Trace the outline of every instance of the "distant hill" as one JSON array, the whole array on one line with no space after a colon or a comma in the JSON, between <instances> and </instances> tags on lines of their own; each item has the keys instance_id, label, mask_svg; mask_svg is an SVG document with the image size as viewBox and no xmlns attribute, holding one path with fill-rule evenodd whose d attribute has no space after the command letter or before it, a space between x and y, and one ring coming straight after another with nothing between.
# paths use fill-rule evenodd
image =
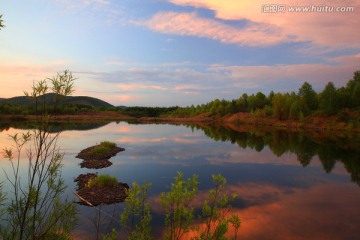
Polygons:
<instances>
[{"instance_id":1,"label":"distant hill","mask_svg":"<svg viewBox=\"0 0 360 240\"><path fill-rule=\"evenodd\" d=\"M62 98L60 104L68 104L80 106L95 107L106 107L104 108L115 107L109 103L104 101L97 98L90 97L86 96L68 96L63 99ZM14 105L18 105L29 106L35 103L25 96L17 96L19 97L15 97L6 99L0 98L0 104L5 103ZM45 94L45 98L48 105L53 105L55 101L55 96L57 95L53 93ZM42 99L43 96L40 96L39 99Z\"/></svg>"}]
</instances>

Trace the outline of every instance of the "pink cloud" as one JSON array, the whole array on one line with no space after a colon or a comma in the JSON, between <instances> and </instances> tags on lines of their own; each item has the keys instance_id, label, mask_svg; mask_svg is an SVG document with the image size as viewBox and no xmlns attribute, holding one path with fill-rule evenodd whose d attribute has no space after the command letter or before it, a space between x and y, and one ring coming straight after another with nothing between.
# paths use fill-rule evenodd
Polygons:
<instances>
[{"instance_id":1,"label":"pink cloud","mask_svg":"<svg viewBox=\"0 0 360 240\"><path fill-rule=\"evenodd\" d=\"M200 140L199 139L195 139L183 138L177 137L173 139L171 139L171 140L178 143L189 144L199 144Z\"/></svg>"},{"instance_id":2,"label":"pink cloud","mask_svg":"<svg viewBox=\"0 0 360 240\"><path fill-rule=\"evenodd\" d=\"M194 85L190 84L188 85L183 85L174 87L173 90L178 91L189 90L200 89L198 90L203 89L205 88L198 85Z\"/></svg>"},{"instance_id":3,"label":"pink cloud","mask_svg":"<svg viewBox=\"0 0 360 240\"><path fill-rule=\"evenodd\" d=\"M81 9L91 6L95 8L96 9L102 8L102 7L110 5L110 2L107 0L80 0L76 1L70 0L57 0L59 3L65 5L67 8L68 9L74 10Z\"/></svg>"},{"instance_id":4,"label":"pink cloud","mask_svg":"<svg viewBox=\"0 0 360 240\"><path fill-rule=\"evenodd\" d=\"M130 102L136 99L137 99L137 97L125 94L121 95L117 95L117 100L118 100L123 103Z\"/></svg>"},{"instance_id":5,"label":"pink cloud","mask_svg":"<svg viewBox=\"0 0 360 240\"><path fill-rule=\"evenodd\" d=\"M123 137L119 139L118 138L117 142L122 143L154 143L167 142L170 140L167 138L148 138L150 139L145 138L127 137Z\"/></svg>"},{"instance_id":6,"label":"pink cloud","mask_svg":"<svg viewBox=\"0 0 360 240\"><path fill-rule=\"evenodd\" d=\"M178 5L209 9L215 12L216 18L228 20L248 20L254 23L259 23L279 27L280 33L274 32L275 35L280 34L286 36L294 36L296 41L310 41L316 44L333 46L360 47L360 31L355 31L358 27L360 23L359 12L360 2L352 0L337 1L333 2L326 0L319 0L315 2L310 0L295 0L291 1L275 0L269 2L246 0L230 0L224 1L202 0L170 0L168 1ZM292 6L303 6L312 8L312 6L347 7L354 7L353 12L290 12L288 8ZM262 12L262 7L267 4L278 5L286 5L286 12L276 13L266 13ZM258 45L268 45L268 41L258 43ZM255 38L256 41L263 40L260 38ZM251 34L247 38L252 39ZM272 34L268 35L274 38Z\"/></svg>"},{"instance_id":7,"label":"pink cloud","mask_svg":"<svg viewBox=\"0 0 360 240\"><path fill-rule=\"evenodd\" d=\"M121 133L129 133L134 129L130 127L131 126L125 125L121 125L116 131L116 132Z\"/></svg>"},{"instance_id":8,"label":"pink cloud","mask_svg":"<svg viewBox=\"0 0 360 240\"><path fill-rule=\"evenodd\" d=\"M107 62L106 63L106 64L110 65L121 66L125 66L129 64L127 62L113 61L109 61Z\"/></svg>"},{"instance_id":9,"label":"pink cloud","mask_svg":"<svg viewBox=\"0 0 360 240\"><path fill-rule=\"evenodd\" d=\"M123 137L117 140L117 141L122 143L126 142L127 143L153 143L170 142L174 142L186 144L195 144L199 143L199 140L197 139L190 139L178 137L170 138L163 137L155 138L143 138L127 137Z\"/></svg>"},{"instance_id":10,"label":"pink cloud","mask_svg":"<svg viewBox=\"0 0 360 240\"><path fill-rule=\"evenodd\" d=\"M185 91L184 94L189 95L197 95L201 94L201 92L189 91Z\"/></svg>"},{"instance_id":11,"label":"pink cloud","mask_svg":"<svg viewBox=\"0 0 360 240\"><path fill-rule=\"evenodd\" d=\"M217 41L230 44L235 44L251 46L266 45L271 45L283 42L289 41L289 38L280 32L276 27L262 24L251 24L243 28L238 28L227 25L214 20L199 17L194 13L186 13L166 12L164 13L159 13L152 17L147 23L148 28L154 31L170 34L174 34L210 38Z\"/></svg>"},{"instance_id":12,"label":"pink cloud","mask_svg":"<svg viewBox=\"0 0 360 240\"><path fill-rule=\"evenodd\" d=\"M118 87L119 89L128 91L133 90L148 89L157 90L166 91L167 89L168 88L157 85L153 85L137 84L136 84L119 84Z\"/></svg>"},{"instance_id":13,"label":"pink cloud","mask_svg":"<svg viewBox=\"0 0 360 240\"><path fill-rule=\"evenodd\" d=\"M234 81L237 81L238 87L241 87L242 81L250 81L257 84L253 87L258 87L265 82L264 80L269 83L278 81L280 79L297 79L301 83L306 81L323 85L332 80L336 85L341 86L345 84L352 76L355 71L359 69L360 59L360 55L349 55L340 57L327 59L330 64L305 64L283 65L269 66L265 65L259 66L225 66L215 65L209 68L209 70L216 71L224 71L228 73Z\"/></svg>"},{"instance_id":14,"label":"pink cloud","mask_svg":"<svg viewBox=\"0 0 360 240\"><path fill-rule=\"evenodd\" d=\"M23 91L27 91L31 89L33 83L53 76L58 72L60 72L66 69L66 66L71 62L64 60L58 60L39 65L28 62L23 62L11 63L4 61L0 61L0 79L2 79L2 86L0 90L0 97L7 98L23 95Z\"/></svg>"}]
</instances>

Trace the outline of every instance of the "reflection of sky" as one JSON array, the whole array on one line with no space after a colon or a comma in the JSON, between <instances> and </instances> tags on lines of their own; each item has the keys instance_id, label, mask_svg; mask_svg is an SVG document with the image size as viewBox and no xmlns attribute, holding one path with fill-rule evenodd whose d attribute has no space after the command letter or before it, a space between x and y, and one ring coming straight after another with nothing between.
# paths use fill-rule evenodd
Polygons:
<instances>
[{"instance_id":1,"label":"reflection of sky","mask_svg":"<svg viewBox=\"0 0 360 240\"><path fill-rule=\"evenodd\" d=\"M229 190L239 194L240 199L248 201L254 204L245 208L234 208L232 212L240 216L242 225L238 234L238 239L277 239L281 240L294 239L315 239L319 240L352 239L357 239L359 232L358 228L360 220L360 211L358 205L360 198L360 194L353 194L358 191L358 187L352 184L340 183L314 184L308 188L287 188L266 184L251 184L229 185ZM192 234L190 233L183 239L189 239ZM230 234L234 229L230 229Z\"/></svg>"},{"instance_id":2,"label":"reflection of sky","mask_svg":"<svg viewBox=\"0 0 360 240\"><path fill-rule=\"evenodd\" d=\"M192 130L183 126L161 125L150 124L146 125L134 125L122 122L109 124L100 128L86 131L64 131L61 135L58 143L62 150L66 153L63 161L64 165L62 174L69 187L67 192L72 199L75 185L72 180L81 173L92 172L105 173L116 176L118 180L130 184L135 181L139 183L152 182L152 187L149 193L149 198L154 214L154 219L159 219L159 214L158 198L160 193L168 190L171 182L178 171L182 171L186 178L198 173L200 184L200 192L196 202L200 204L206 192L211 186L211 174L221 173L228 181L227 191L238 194L239 198L233 205L233 211L239 214L242 221L242 226L239 233L242 239L344 239L351 239L360 233L355 223L360 223L360 209L358 205L360 198L359 186L349 182L350 178L341 164L337 164L331 174L325 173L317 157L314 157L310 165L304 168L297 160L295 155L287 153L278 158L267 146L260 153L249 148L243 149L228 142L216 142L205 136L201 130ZM82 161L74 157L80 150L105 140L116 142L119 146L124 147L125 151L110 159L114 163L110 168L95 170L82 169L78 164ZM88 207L80 207L81 218L84 222L76 231L76 235L83 236L87 233L92 235L93 224L88 219L95 216ZM6 133L22 132L11 129L9 131L0 133L0 143L2 147L7 145ZM6 170L9 166L8 162L1 160L1 167ZM163 222L153 223L158 233ZM111 212L112 207L104 207L102 209ZM118 217L119 208L115 211ZM4 177L0 179L5 182Z\"/></svg>"}]
</instances>

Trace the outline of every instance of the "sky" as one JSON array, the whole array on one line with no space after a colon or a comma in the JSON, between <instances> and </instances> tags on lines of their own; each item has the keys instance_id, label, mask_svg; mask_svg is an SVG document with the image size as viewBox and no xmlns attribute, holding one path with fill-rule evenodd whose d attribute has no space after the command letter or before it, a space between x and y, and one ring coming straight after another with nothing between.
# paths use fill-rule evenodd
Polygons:
<instances>
[{"instance_id":1,"label":"sky","mask_svg":"<svg viewBox=\"0 0 360 240\"><path fill-rule=\"evenodd\" d=\"M309 82L317 92L321 91L330 80L338 87L345 85L355 71L360 70L360 2L355 0L161 0L0 0L0 11L6 27L0 30L0 99L23 95L23 91L30 91L33 82L52 77L68 69L76 78L74 95L97 97L114 105L137 106L186 106L206 103L217 98L229 100L240 97L244 93L290 92L298 90L305 81Z\"/></svg>"}]
</instances>

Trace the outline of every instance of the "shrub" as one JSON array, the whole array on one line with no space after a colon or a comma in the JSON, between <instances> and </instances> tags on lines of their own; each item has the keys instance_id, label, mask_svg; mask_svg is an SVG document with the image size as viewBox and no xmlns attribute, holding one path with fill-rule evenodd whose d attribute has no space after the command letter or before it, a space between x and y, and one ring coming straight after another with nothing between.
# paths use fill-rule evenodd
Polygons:
<instances>
[{"instance_id":1,"label":"shrub","mask_svg":"<svg viewBox=\"0 0 360 240\"><path fill-rule=\"evenodd\" d=\"M179 172L171 185L170 191L160 195L160 201L165 217L165 224L163 232L163 236L159 239L173 240L178 239L188 239L199 240L226 239L228 233L234 234L230 239L236 240L241 223L240 218L235 214L231 214L231 207L230 202L236 198L236 195L231 196L226 193L225 188L227 180L221 175L212 175L214 187L208 193L207 199L203 202L202 209L202 213L197 219L195 215L195 206L194 204L199 184L197 175L184 180L183 174ZM140 185L133 183L133 189L128 190L128 196L125 202L125 208L120 217L121 226L124 231L125 239L132 240L149 240L154 239L151 235L151 214L149 204L146 199L150 184ZM118 240L119 234L114 228L113 231L102 238L105 240Z\"/></svg>"},{"instance_id":2,"label":"shrub","mask_svg":"<svg viewBox=\"0 0 360 240\"><path fill-rule=\"evenodd\" d=\"M17 133L9 136L12 142L12 147L3 149L3 157L10 161L10 167L5 172L4 178L9 182L9 198L3 199L6 192L2 191L0 183L0 239L42 239L46 240L51 239L68 239L69 233L76 223L76 213L75 204L71 201L65 200L64 196L66 187L61 174L62 166L62 161L64 154L60 152L60 147L57 145L60 133L52 133L53 125L51 124L52 116L48 114L49 106L45 98L50 93L58 93L65 97L69 95L73 92L73 84L74 78L69 78L69 72L65 70L64 74L58 74L57 77L44 79L33 83L32 92L25 92L25 95L33 101L34 108L33 110L37 115L34 129L21 134ZM21 115L16 118L23 118ZM19 112L20 108L15 108Z\"/></svg>"},{"instance_id":3,"label":"shrub","mask_svg":"<svg viewBox=\"0 0 360 240\"><path fill-rule=\"evenodd\" d=\"M115 176L111 176L106 174L102 175L99 175L95 177L90 179L86 185L87 188L98 187L96 188L109 187L115 187L118 182L116 177Z\"/></svg>"}]
</instances>

